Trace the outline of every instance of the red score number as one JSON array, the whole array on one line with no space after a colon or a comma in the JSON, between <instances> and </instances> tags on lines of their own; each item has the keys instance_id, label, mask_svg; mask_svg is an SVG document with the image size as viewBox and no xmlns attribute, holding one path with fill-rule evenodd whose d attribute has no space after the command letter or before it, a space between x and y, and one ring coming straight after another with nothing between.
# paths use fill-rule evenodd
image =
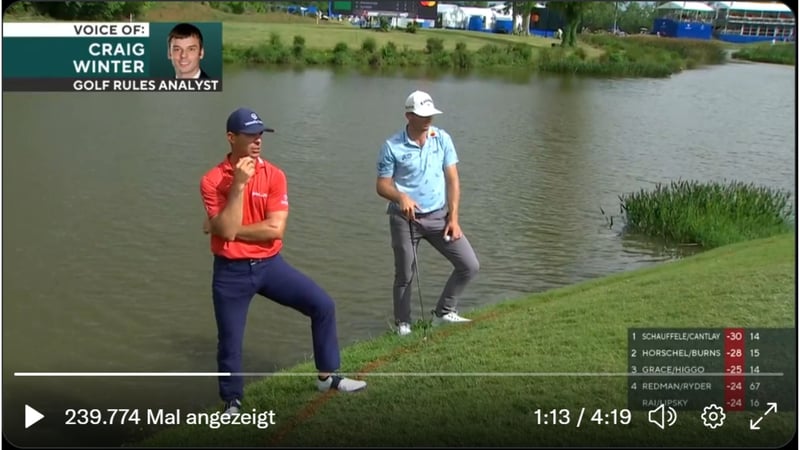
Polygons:
<instances>
[{"instance_id":1,"label":"red score number","mask_svg":"<svg viewBox=\"0 0 800 450\"><path fill-rule=\"evenodd\" d=\"M744 391L742 388L745 382L744 369L745 364L744 333L744 329L738 328L725 329L724 354L724 365L725 369L724 384L724 404L727 410L736 411L744 410Z\"/></svg>"}]
</instances>

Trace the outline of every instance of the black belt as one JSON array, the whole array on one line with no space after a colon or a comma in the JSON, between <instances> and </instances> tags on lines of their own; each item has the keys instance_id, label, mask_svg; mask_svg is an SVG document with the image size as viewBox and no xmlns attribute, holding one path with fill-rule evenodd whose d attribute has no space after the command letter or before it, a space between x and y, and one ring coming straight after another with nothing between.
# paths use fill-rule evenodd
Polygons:
<instances>
[{"instance_id":1,"label":"black belt","mask_svg":"<svg viewBox=\"0 0 800 450\"><path fill-rule=\"evenodd\" d=\"M250 265L254 265L272 258L273 257L261 258L249 258L233 259L218 255L214 255L214 258L223 262L230 263L237 263L242 264L246 263Z\"/></svg>"},{"instance_id":2,"label":"black belt","mask_svg":"<svg viewBox=\"0 0 800 450\"><path fill-rule=\"evenodd\" d=\"M418 218L423 218L442 211L446 208L443 207L443 208L436 209L436 210L424 213L416 213L415 211L415 217Z\"/></svg>"}]
</instances>

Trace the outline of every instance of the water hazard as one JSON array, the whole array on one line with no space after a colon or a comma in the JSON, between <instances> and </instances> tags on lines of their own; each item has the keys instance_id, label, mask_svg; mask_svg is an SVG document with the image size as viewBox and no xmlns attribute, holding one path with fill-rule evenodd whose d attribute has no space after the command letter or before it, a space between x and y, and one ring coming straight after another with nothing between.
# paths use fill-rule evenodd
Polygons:
<instances>
[{"instance_id":1,"label":"water hazard","mask_svg":"<svg viewBox=\"0 0 800 450\"><path fill-rule=\"evenodd\" d=\"M202 407L217 402L215 378L30 379L10 377L13 371L215 371L216 333L210 295L211 256L202 229L203 212L199 191L200 175L225 155L224 120L239 105L255 107L278 132L267 138L265 156L287 171L292 208L284 255L316 280L336 298L342 345L386 332L391 319L392 262L385 205L375 192L375 159L382 140L403 126L402 101L414 88L430 91L445 114L436 121L453 135L461 162L462 225L479 255L482 271L461 302L461 311L662 261L688 249L668 249L658 242L620 236L619 210L619 195L676 179L737 180L793 190L795 177L794 68L756 64L732 64L688 72L663 80L607 80L542 77L514 83L472 78L426 80L337 74L329 71L279 72L241 71L226 75L224 93L203 95L49 94L7 94L3 136L4 164L3 327L7 403L54 400L76 407L116 399L121 392L149 407ZM308 321L295 312L260 299L251 305L244 351L245 371L272 371L306 358L312 353ZM433 306L449 270L445 260L425 245L419 251L422 294L428 308ZM420 317L416 299L413 318Z\"/></svg>"}]
</instances>

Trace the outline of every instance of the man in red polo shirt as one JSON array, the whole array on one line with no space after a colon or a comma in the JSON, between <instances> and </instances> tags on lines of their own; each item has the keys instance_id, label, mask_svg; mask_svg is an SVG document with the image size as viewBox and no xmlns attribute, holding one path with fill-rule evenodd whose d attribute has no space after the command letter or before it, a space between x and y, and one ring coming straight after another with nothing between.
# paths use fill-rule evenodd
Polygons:
<instances>
[{"instance_id":1,"label":"man in red polo shirt","mask_svg":"<svg viewBox=\"0 0 800 450\"><path fill-rule=\"evenodd\" d=\"M256 112L240 107L230 115L227 121L227 139L231 148L225 159L202 177L201 192L208 218L203 230L211 234L211 250L214 255L212 288L214 309L218 330L218 371L234 375L219 377L219 394L224 402L226 414L238 414L243 399L242 346L247 313L250 301L257 294L299 311L311 319L314 358L319 374L317 386L320 391L334 389L352 393L366 387L366 382L335 375L340 365L334 302L327 293L308 277L287 263L280 254L288 213L287 181L284 172L261 157L262 132L275 132L266 126Z\"/></svg>"}]
</instances>

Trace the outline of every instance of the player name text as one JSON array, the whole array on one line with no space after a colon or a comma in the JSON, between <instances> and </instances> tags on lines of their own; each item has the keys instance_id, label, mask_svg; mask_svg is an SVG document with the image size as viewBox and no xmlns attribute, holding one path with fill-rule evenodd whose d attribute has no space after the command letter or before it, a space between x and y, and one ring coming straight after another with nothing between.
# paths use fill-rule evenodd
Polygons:
<instances>
[{"instance_id":1,"label":"player name text","mask_svg":"<svg viewBox=\"0 0 800 450\"><path fill-rule=\"evenodd\" d=\"M693 341L697 340L706 341L715 341L720 339L721 333L717 332L645 332L641 334L641 340L652 340L675 341Z\"/></svg>"},{"instance_id":2,"label":"player name text","mask_svg":"<svg viewBox=\"0 0 800 450\"><path fill-rule=\"evenodd\" d=\"M667 373L671 374L688 373L704 373L706 369L702 366L641 366L640 369L642 373Z\"/></svg>"},{"instance_id":3,"label":"player name text","mask_svg":"<svg viewBox=\"0 0 800 450\"><path fill-rule=\"evenodd\" d=\"M707 357L720 357L723 352L719 349L644 349L640 350L640 357L661 357L672 358L677 357L684 358Z\"/></svg>"},{"instance_id":4,"label":"player name text","mask_svg":"<svg viewBox=\"0 0 800 450\"><path fill-rule=\"evenodd\" d=\"M675 391L707 391L712 389L712 384L709 382L645 382L641 383L641 390L654 391L660 391L664 390Z\"/></svg>"},{"instance_id":5,"label":"player name text","mask_svg":"<svg viewBox=\"0 0 800 450\"><path fill-rule=\"evenodd\" d=\"M680 407L684 407L688 404L689 400L687 399L649 399L645 400L642 400L642 406L646 408L656 407L662 404L666 406Z\"/></svg>"}]
</instances>

